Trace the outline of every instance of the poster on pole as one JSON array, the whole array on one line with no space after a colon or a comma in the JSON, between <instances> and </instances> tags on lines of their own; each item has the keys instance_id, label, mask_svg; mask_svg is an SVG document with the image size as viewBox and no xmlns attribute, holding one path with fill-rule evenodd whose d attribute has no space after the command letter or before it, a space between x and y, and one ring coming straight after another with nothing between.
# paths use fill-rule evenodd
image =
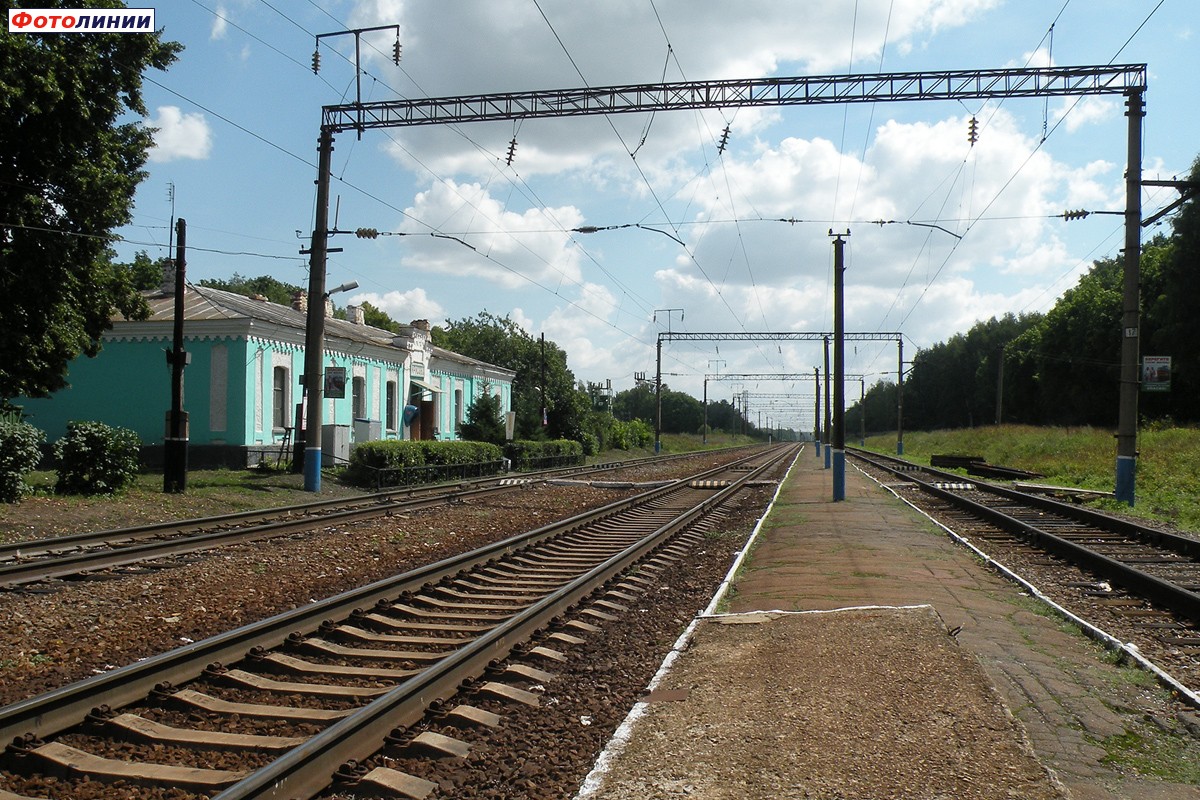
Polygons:
<instances>
[{"instance_id":1,"label":"poster on pole","mask_svg":"<svg viewBox=\"0 0 1200 800\"><path fill-rule=\"evenodd\" d=\"M324 379L324 394L326 398L341 399L345 399L346 371L344 367L329 366L325 368Z\"/></svg>"},{"instance_id":2,"label":"poster on pole","mask_svg":"<svg viewBox=\"0 0 1200 800\"><path fill-rule=\"evenodd\" d=\"M1169 392L1171 381L1171 356L1143 356L1142 373L1142 391L1149 392Z\"/></svg>"}]
</instances>

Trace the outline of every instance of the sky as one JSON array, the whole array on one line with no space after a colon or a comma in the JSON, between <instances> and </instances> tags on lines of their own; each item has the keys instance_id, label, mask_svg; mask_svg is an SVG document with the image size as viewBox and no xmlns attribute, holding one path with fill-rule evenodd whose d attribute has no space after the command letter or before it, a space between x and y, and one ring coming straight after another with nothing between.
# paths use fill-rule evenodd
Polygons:
<instances>
[{"instance_id":1,"label":"sky","mask_svg":"<svg viewBox=\"0 0 1200 800\"><path fill-rule=\"evenodd\" d=\"M638 372L654 376L657 333L829 332L833 326L833 241L829 232L846 233L846 331L871 334L903 333L905 359L992 316L1046 311L1098 259L1116 257L1123 246L1122 218L1108 213L1067 222L1065 210L1122 211L1128 126L1120 96L992 101L942 101L684 111L383 129L336 136L330 222L339 230L378 229L379 239L331 236L327 286L357 281L359 289L333 296L338 305L368 301L402 323L425 318L437 326L489 312L562 346L577 379L628 390ZM188 280L266 275L307 287L307 248L314 224L317 141L323 105L402 99L714 79L1144 63L1149 69L1142 160L1145 179L1185 178L1200 149L1195 77L1200 65L1200 4L1190 0L696 0L173 0L156 5L156 24L186 48L168 72L148 72L144 95L156 141L118 255L168 256L171 219L186 218ZM770 424L802 427L810 414L771 394L812 393L812 381L772 377L810 373L824 361L821 342L688 341L663 344L664 384L699 397L722 399L744 391ZM896 378L897 344L871 340L846 344L846 372L870 384ZM354 35L323 37L318 75L310 69L318 34L396 24L402 60L392 64L394 30L361 35L356 80ZM1177 199L1174 189L1145 188L1144 217Z\"/></svg>"}]
</instances>

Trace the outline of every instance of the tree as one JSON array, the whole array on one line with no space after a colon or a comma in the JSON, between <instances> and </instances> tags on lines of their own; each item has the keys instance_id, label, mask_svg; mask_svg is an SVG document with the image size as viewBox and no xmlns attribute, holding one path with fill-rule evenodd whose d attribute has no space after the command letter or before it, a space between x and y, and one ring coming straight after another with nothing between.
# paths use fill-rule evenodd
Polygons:
<instances>
[{"instance_id":1,"label":"tree","mask_svg":"<svg viewBox=\"0 0 1200 800\"><path fill-rule=\"evenodd\" d=\"M148 313L129 271L112 263L111 231L130 221L134 192L146 173L142 170L154 133L138 121L118 122L126 112L146 116L141 89L145 68L166 69L175 59L182 45L163 41L160 34L98 34L78 35L10 33L2 27L0 34L0 175L0 307L0 402L19 396L45 396L65 385L66 365L81 353L94 356L115 312L138 320ZM75 0L71 6L114 7L117 3Z\"/></svg>"},{"instance_id":2,"label":"tree","mask_svg":"<svg viewBox=\"0 0 1200 800\"><path fill-rule=\"evenodd\" d=\"M512 403L516 416L515 437L519 439L568 438L579 441L584 432L584 418L591 406L587 393L577 390L573 373L568 369L566 353L552 341L546 340L544 346L509 317L500 318L484 310L474 318L448 322L445 327L434 327L432 331L433 344L454 352L512 370L516 373L512 385ZM547 425L542 424L542 405L547 409ZM546 383L543 387L543 364Z\"/></svg>"},{"instance_id":3,"label":"tree","mask_svg":"<svg viewBox=\"0 0 1200 800\"><path fill-rule=\"evenodd\" d=\"M199 281L199 286L218 289L249 297L257 295L264 297L271 302L288 306L292 304L293 294L303 290L299 286L284 282L266 275L255 278L247 278L235 272L231 279L206 279Z\"/></svg>"},{"instance_id":4,"label":"tree","mask_svg":"<svg viewBox=\"0 0 1200 800\"><path fill-rule=\"evenodd\" d=\"M505 441L506 427L501 413L500 398L493 393L489 384L484 383L479 395L475 398L467 410L466 418L459 432L463 440L485 442L503 446Z\"/></svg>"},{"instance_id":5,"label":"tree","mask_svg":"<svg viewBox=\"0 0 1200 800\"><path fill-rule=\"evenodd\" d=\"M370 326L390 331L394 333L399 333L403 326L398 322L392 319L387 313L368 302L364 301L361 305L363 311L364 323Z\"/></svg>"},{"instance_id":6,"label":"tree","mask_svg":"<svg viewBox=\"0 0 1200 800\"><path fill-rule=\"evenodd\" d=\"M1152 322L1157 323L1158 332L1149 339L1153 352L1143 342L1143 355L1164 355L1172 357L1172 384L1169 397L1160 398L1178 420L1200 421L1200 322L1200 280L1196 280L1200 273L1200 193L1193 192L1172 220L1171 250L1161 260L1161 287L1157 296L1147 289L1147 262L1153 258L1148 251L1143 257L1142 279L1143 299ZM1200 158L1196 158L1188 178L1191 182L1200 182Z\"/></svg>"},{"instance_id":7,"label":"tree","mask_svg":"<svg viewBox=\"0 0 1200 800\"><path fill-rule=\"evenodd\" d=\"M149 290L159 288L163 281L165 267L171 262L168 258L151 259L145 250L136 252L133 262L119 265L129 272L134 288L138 290Z\"/></svg>"}]
</instances>

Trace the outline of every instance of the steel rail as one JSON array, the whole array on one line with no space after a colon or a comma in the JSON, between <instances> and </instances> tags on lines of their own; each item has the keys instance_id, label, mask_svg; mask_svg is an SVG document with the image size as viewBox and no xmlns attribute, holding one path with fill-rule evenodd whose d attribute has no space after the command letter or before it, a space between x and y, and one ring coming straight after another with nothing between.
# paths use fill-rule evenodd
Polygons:
<instances>
[{"instance_id":1,"label":"steel rail","mask_svg":"<svg viewBox=\"0 0 1200 800\"><path fill-rule=\"evenodd\" d=\"M773 467L796 448L788 448L687 510L620 553L613 556L449 656L431 666L234 785L214 796L212 800L276 800L310 798L329 787L331 772L328 765L364 759L382 747L386 735L393 729L420 721L431 702L452 698L465 678L478 677L493 660L507 657L514 646L568 611L574 605L743 488L745 484Z\"/></svg>"},{"instance_id":2,"label":"steel rail","mask_svg":"<svg viewBox=\"0 0 1200 800\"><path fill-rule=\"evenodd\" d=\"M39 737L52 735L82 721L92 709L102 704L117 708L145 698L158 683L182 683L197 678L210 663L239 661L254 647L273 648L295 631L304 634L317 630L326 619L348 616L354 609L367 608L385 600L559 534L614 515L684 487L691 481L714 475L762 456L757 454L609 504L507 539L330 597L143 660L127 666L0 708L0 742L10 742L29 733Z\"/></svg>"},{"instance_id":3,"label":"steel rail","mask_svg":"<svg viewBox=\"0 0 1200 800\"><path fill-rule=\"evenodd\" d=\"M855 453L861 459L914 483L924 492L952 504L973 515L1025 539L1032 546L1057 555L1081 567L1095 572L1187 618L1200 622L1200 594L1149 574L1144 571L1016 518L999 510L917 478L913 474ZM1106 515L1095 514L1096 522L1087 523L1101 527L1116 520ZM989 491L1000 488L974 479L972 483ZM1006 497L1024 502L1024 497ZM960 476L949 476L960 480Z\"/></svg>"},{"instance_id":4,"label":"steel rail","mask_svg":"<svg viewBox=\"0 0 1200 800\"><path fill-rule=\"evenodd\" d=\"M192 535L160 539L150 542L106 549L96 548L28 561L0 563L0 587L8 587L195 552L233 544L278 536L332 524L368 519L399 511L433 507L447 503L515 490L520 487L502 483L503 479L486 480L431 488L418 497L407 497L405 490L391 491L385 499L350 500L347 509L309 516L295 516L319 508L335 508L346 501L329 500L271 509L134 528L36 541L43 554L62 550L54 544L70 540L76 544L84 540L96 544L160 536L181 530L201 530L219 525L269 516L285 517L277 521ZM554 470L532 474L534 482L562 474L580 474L579 468L569 468L576 471ZM606 467L595 472L610 471L618 467ZM20 544L7 548L20 550Z\"/></svg>"},{"instance_id":5,"label":"steel rail","mask_svg":"<svg viewBox=\"0 0 1200 800\"><path fill-rule=\"evenodd\" d=\"M60 552L65 550L162 536L215 527L318 512L324 509L390 503L400 500L417 499L414 495L443 495L474 486L491 486L512 478L512 474L498 477L486 477L380 491L353 497L332 498L282 506L113 529L87 532L15 542L0 543L0 561ZM536 480L562 475L600 473L642 464L666 462L692 456L696 453L681 453L610 462L587 466L565 467L518 474Z\"/></svg>"},{"instance_id":6,"label":"steel rail","mask_svg":"<svg viewBox=\"0 0 1200 800\"><path fill-rule=\"evenodd\" d=\"M1046 511L1130 537L1151 545L1159 546L1181 555L1200 560L1200 539L1154 528L1126 519L1116 517L1101 511L1071 504L971 477L970 482L1007 499ZM947 481L962 481L962 476L935 468L916 465L893 456L848 447L847 451L867 460L878 459L918 467L923 471L944 477Z\"/></svg>"}]
</instances>

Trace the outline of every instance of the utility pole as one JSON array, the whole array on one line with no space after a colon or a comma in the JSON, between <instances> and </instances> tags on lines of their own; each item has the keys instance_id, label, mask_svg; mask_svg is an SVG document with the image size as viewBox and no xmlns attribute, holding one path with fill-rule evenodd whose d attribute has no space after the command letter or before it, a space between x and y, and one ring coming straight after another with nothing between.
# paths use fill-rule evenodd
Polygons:
<instances>
[{"instance_id":1,"label":"utility pole","mask_svg":"<svg viewBox=\"0 0 1200 800\"><path fill-rule=\"evenodd\" d=\"M708 375L706 374L704 380L703 420L702 437L702 444L707 444L708 421L708 408L707 391ZM709 361L709 368L712 369L714 364L718 364L717 371L717 377L719 377L719 366L727 363L723 360L715 359Z\"/></svg>"},{"instance_id":2,"label":"utility pole","mask_svg":"<svg viewBox=\"0 0 1200 800\"><path fill-rule=\"evenodd\" d=\"M903 442L903 400L904 372L903 341L902 337L897 337L898 353L898 373L897 396L897 455L902 457L904 453Z\"/></svg>"},{"instance_id":3,"label":"utility pole","mask_svg":"<svg viewBox=\"0 0 1200 800\"><path fill-rule=\"evenodd\" d=\"M817 459L821 457L822 449L821 434L821 388L820 371L818 367L814 367L815 399L814 430L814 442Z\"/></svg>"},{"instance_id":4,"label":"utility pole","mask_svg":"<svg viewBox=\"0 0 1200 800\"><path fill-rule=\"evenodd\" d=\"M865 403L865 379L860 377L860 446L865 448L865 418L866 414Z\"/></svg>"},{"instance_id":5,"label":"utility pole","mask_svg":"<svg viewBox=\"0 0 1200 800\"><path fill-rule=\"evenodd\" d=\"M1145 114L1142 90L1130 91L1127 98L1128 142L1126 181L1125 241L1122 307L1122 337L1115 491L1116 499L1131 506L1135 503L1139 377L1138 365L1140 349L1140 277L1142 120Z\"/></svg>"},{"instance_id":6,"label":"utility pole","mask_svg":"<svg viewBox=\"0 0 1200 800\"><path fill-rule=\"evenodd\" d=\"M1005 355L1005 348L1002 346L997 349L998 367L998 371L996 394L996 411L995 424L998 426L1002 424L1002 413L1004 378Z\"/></svg>"},{"instance_id":7,"label":"utility pole","mask_svg":"<svg viewBox=\"0 0 1200 800\"><path fill-rule=\"evenodd\" d=\"M830 235L834 236L834 386L833 439L832 443L833 457L833 502L844 501L846 493L845 480L845 368L844 345L845 333L844 310L844 284L845 262L844 257L845 237L849 237L849 229L843 234L834 234L830 229Z\"/></svg>"},{"instance_id":8,"label":"utility pole","mask_svg":"<svg viewBox=\"0 0 1200 800\"><path fill-rule=\"evenodd\" d=\"M187 413L183 411L183 393L184 369L189 358L184 348L186 241L186 221L181 218L176 221L176 248L174 287L173 345L166 357L172 368L171 396L172 402L167 423L167 433L164 444L164 493L182 493L186 490L188 467L188 444L189 434Z\"/></svg>"},{"instance_id":9,"label":"utility pole","mask_svg":"<svg viewBox=\"0 0 1200 800\"><path fill-rule=\"evenodd\" d=\"M544 428L548 425L546 391L546 362L545 337L544 332L541 335L541 376L542 424Z\"/></svg>"},{"instance_id":10,"label":"utility pole","mask_svg":"<svg viewBox=\"0 0 1200 800\"><path fill-rule=\"evenodd\" d=\"M662 412L661 400L662 384L661 356L662 346L662 336L661 331L657 338L656 369L656 414L654 451L657 455L661 450ZM658 311L664 311L667 315L667 334L671 334L671 315L675 312L681 313L681 322L684 318L684 308L672 308L670 309L655 309L652 319L656 323Z\"/></svg>"},{"instance_id":11,"label":"utility pole","mask_svg":"<svg viewBox=\"0 0 1200 800\"><path fill-rule=\"evenodd\" d=\"M831 404L831 391L830 386L831 382L830 367L830 340L827 336L823 338L824 350L825 400L825 411L824 418L823 439L825 446L825 454L824 469L830 469L832 465L832 454L830 450Z\"/></svg>"},{"instance_id":12,"label":"utility pole","mask_svg":"<svg viewBox=\"0 0 1200 800\"><path fill-rule=\"evenodd\" d=\"M309 251L310 259L305 354L305 373L303 377L306 396L305 446L303 464L305 491L319 492L321 487L323 370L326 271L328 248L328 212L333 132L323 128L319 140L319 155L315 222Z\"/></svg>"}]
</instances>

